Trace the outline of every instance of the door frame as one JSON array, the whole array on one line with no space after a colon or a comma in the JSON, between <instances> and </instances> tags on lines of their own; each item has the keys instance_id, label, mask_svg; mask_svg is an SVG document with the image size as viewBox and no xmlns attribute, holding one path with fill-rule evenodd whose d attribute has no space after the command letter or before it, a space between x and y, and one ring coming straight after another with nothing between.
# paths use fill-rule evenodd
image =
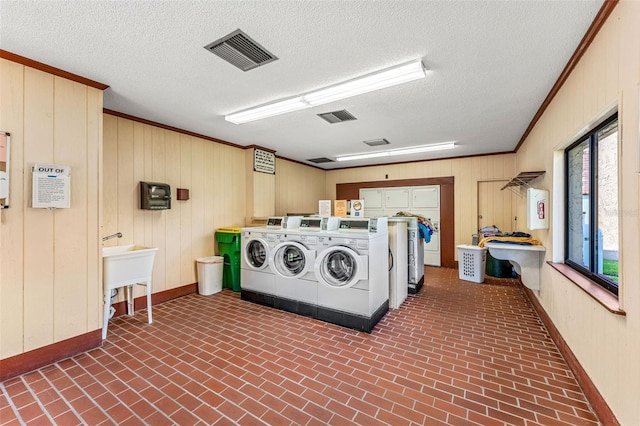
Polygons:
<instances>
[{"instance_id":1,"label":"door frame","mask_svg":"<svg viewBox=\"0 0 640 426\"><path fill-rule=\"evenodd\" d=\"M456 268L455 255L455 223L454 219L455 215L454 196L454 176L449 177L425 178L391 180L362 182L340 183L336 184L336 199L343 200L359 199L359 190L365 188L383 188L391 187L440 185L440 225L441 263L442 267Z\"/></svg>"}]
</instances>

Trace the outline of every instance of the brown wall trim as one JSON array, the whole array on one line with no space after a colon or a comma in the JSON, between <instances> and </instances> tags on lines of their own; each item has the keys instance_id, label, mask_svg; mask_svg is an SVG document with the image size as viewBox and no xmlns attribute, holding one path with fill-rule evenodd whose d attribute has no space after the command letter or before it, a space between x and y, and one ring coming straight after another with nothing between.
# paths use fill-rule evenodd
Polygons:
<instances>
[{"instance_id":1,"label":"brown wall trim","mask_svg":"<svg viewBox=\"0 0 640 426\"><path fill-rule=\"evenodd\" d=\"M555 263L548 260L546 263L578 287L606 309L612 314L626 316L626 312L620 308L619 298L602 287L589 279L572 268L562 263Z\"/></svg>"},{"instance_id":2,"label":"brown wall trim","mask_svg":"<svg viewBox=\"0 0 640 426\"><path fill-rule=\"evenodd\" d=\"M455 268L455 232L454 215L455 211L454 200L454 177L439 177L437 178L425 178L393 180L362 182L336 184L336 199L355 199L359 198L359 189L364 188L392 187L413 186L440 185L441 218L440 221L441 263L443 267Z\"/></svg>"},{"instance_id":3,"label":"brown wall trim","mask_svg":"<svg viewBox=\"0 0 640 426\"><path fill-rule=\"evenodd\" d=\"M102 90L106 90L109 86L105 84L92 80L80 76L45 64L4 50L0 49L0 58L6 59L26 66L77 82L82 84Z\"/></svg>"},{"instance_id":4,"label":"brown wall trim","mask_svg":"<svg viewBox=\"0 0 640 426\"><path fill-rule=\"evenodd\" d=\"M190 294L197 293L197 282L179 287L155 293L152 294L152 305L154 306L161 303ZM122 302L117 302L112 305L115 309L114 317L126 314L126 301L120 301ZM145 309L147 306L146 299L146 295L134 299L134 310Z\"/></svg>"},{"instance_id":5,"label":"brown wall trim","mask_svg":"<svg viewBox=\"0 0 640 426\"><path fill-rule=\"evenodd\" d=\"M575 377L596 414L603 425L618 425L620 424L612 411L568 345L542 306L532 290L523 285L519 279L521 288L522 288L550 335Z\"/></svg>"},{"instance_id":6,"label":"brown wall trim","mask_svg":"<svg viewBox=\"0 0 640 426\"><path fill-rule=\"evenodd\" d=\"M329 170L320 167L314 164L307 164L301 161L297 160L291 159L277 155L276 154L276 158L284 160L302 165L308 167L314 168L323 171L327 172Z\"/></svg>"},{"instance_id":7,"label":"brown wall trim","mask_svg":"<svg viewBox=\"0 0 640 426\"><path fill-rule=\"evenodd\" d=\"M263 151L269 152L275 154L276 152L275 150L268 148L263 147L258 145L253 144L242 148L247 149L259 149Z\"/></svg>"},{"instance_id":8,"label":"brown wall trim","mask_svg":"<svg viewBox=\"0 0 640 426\"><path fill-rule=\"evenodd\" d=\"M103 113L153 126L175 132L207 140L241 149L247 149L248 147L243 146L219 139L188 131L186 130L170 126L138 117L105 108L103 109Z\"/></svg>"},{"instance_id":9,"label":"brown wall trim","mask_svg":"<svg viewBox=\"0 0 640 426\"><path fill-rule=\"evenodd\" d=\"M576 66L595 38L599 31L618 3L619 0L605 0L597 15L563 70L554 85L538 110L515 148L514 152L517 152L537 123L553 99Z\"/></svg>"},{"instance_id":10,"label":"brown wall trim","mask_svg":"<svg viewBox=\"0 0 640 426\"><path fill-rule=\"evenodd\" d=\"M0 382L59 361L78 354L101 346L102 342L102 330L99 329L40 348L7 358L0 361Z\"/></svg>"},{"instance_id":11,"label":"brown wall trim","mask_svg":"<svg viewBox=\"0 0 640 426\"><path fill-rule=\"evenodd\" d=\"M371 165L350 166L344 167L339 167L327 169L322 169L327 171L338 170L353 169L357 168L370 167L375 167L395 165L403 164L420 163L435 161L448 160L468 158L479 157L484 157L498 155L513 154L517 151L506 151L491 153L476 154L459 156L454 156L431 159L394 162Z\"/></svg>"}]
</instances>

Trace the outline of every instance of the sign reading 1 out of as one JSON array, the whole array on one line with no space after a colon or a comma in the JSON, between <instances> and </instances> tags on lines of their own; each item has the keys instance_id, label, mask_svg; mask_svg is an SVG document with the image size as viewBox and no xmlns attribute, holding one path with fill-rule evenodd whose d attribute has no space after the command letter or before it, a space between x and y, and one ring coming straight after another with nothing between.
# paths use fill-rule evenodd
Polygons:
<instances>
[{"instance_id":1,"label":"sign reading 1 out of","mask_svg":"<svg viewBox=\"0 0 640 426\"><path fill-rule=\"evenodd\" d=\"M32 196L33 200L32 205L33 208L70 208L70 167L50 164L35 164L33 168Z\"/></svg>"}]
</instances>

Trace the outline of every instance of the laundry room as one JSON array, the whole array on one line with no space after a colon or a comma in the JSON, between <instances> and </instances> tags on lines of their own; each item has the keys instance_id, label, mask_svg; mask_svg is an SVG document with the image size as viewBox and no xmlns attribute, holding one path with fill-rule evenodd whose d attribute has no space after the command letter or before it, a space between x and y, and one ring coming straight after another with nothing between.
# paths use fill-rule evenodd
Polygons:
<instances>
[{"instance_id":1,"label":"laundry room","mask_svg":"<svg viewBox=\"0 0 640 426\"><path fill-rule=\"evenodd\" d=\"M631 1L538 2L388 1L161 2L15 2L0 0L0 424L545 424L634 425L640 423L640 285L640 215L640 3Z\"/></svg>"}]
</instances>

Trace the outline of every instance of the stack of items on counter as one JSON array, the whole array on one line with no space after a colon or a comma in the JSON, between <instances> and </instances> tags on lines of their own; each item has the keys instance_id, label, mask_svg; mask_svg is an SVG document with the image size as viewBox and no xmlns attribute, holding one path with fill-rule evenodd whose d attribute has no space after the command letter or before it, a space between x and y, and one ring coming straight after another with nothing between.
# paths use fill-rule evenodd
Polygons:
<instances>
[{"instance_id":1,"label":"stack of items on counter","mask_svg":"<svg viewBox=\"0 0 640 426\"><path fill-rule=\"evenodd\" d=\"M540 245L539 241L531 237L530 234L522 232L507 232L509 233L501 232L496 226L488 226L479 230L480 235L483 237L478 243L479 247L483 247L485 243L491 242L496 243L514 244L523 245Z\"/></svg>"},{"instance_id":2,"label":"stack of items on counter","mask_svg":"<svg viewBox=\"0 0 640 426\"><path fill-rule=\"evenodd\" d=\"M495 225L485 227L479 230L479 234L481 238L477 245L482 248L487 243L498 243L522 245L540 245L539 241L531 237L530 234L522 232L501 232ZM494 258L487 252L486 267L486 274L493 277L504 278L512 277L514 273L512 266L508 260L499 260Z\"/></svg>"},{"instance_id":3,"label":"stack of items on counter","mask_svg":"<svg viewBox=\"0 0 640 426\"><path fill-rule=\"evenodd\" d=\"M429 219L413 213L401 211L395 214L396 217L416 217L418 222L418 226L420 237L424 239L425 243L429 243L431 239L432 234L437 231Z\"/></svg>"}]
</instances>

